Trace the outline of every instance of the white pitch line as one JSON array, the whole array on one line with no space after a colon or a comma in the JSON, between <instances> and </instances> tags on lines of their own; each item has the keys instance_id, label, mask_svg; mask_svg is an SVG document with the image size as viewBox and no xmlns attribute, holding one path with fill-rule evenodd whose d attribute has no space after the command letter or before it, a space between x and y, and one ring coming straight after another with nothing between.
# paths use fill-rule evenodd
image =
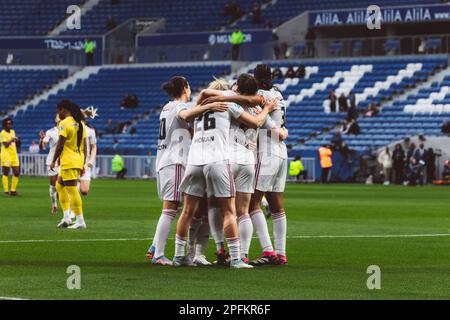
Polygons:
<instances>
[{"instance_id":1,"label":"white pitch line","mask_svg":"<svg viewBox=\"0 0 450 320\"><path fill-rule=\"evenodd\" d=\"M0 295L0 300L29 300L27 299L20 298L14 297L1 297Z\"/></svg>"},{"instance_id":2,"label":"white pitch line","mask_svg":"<svg viewBox=\"0 0 450 320\"><path fill-rule=\"evenodd\" d=\"M336 239L343 238L341 239L364 238L411 238L434 237L450 237L450 233L437 233L433 234L406 234L366 235L309 235L287 236L288 239ZM17 240L0 240L0 244L5 243L37 243L60 242L104 242L127 241L149 241L153 238L99 238L97 239L39 239ZM174 238L169 238L169 240L174 240Z\"/></svg>"}]
</instances>

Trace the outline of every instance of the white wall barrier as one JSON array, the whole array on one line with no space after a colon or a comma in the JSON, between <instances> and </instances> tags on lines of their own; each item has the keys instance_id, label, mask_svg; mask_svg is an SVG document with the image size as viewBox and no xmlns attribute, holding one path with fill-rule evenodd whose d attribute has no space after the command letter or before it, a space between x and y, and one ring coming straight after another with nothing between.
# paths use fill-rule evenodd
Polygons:
<instances>
[{"instance_id":1,"label":"white wall barrier","mask_svg":"<svg viewBox=\"0 0 450 320\"><path fill-rule=\"evenodd\" d=\"M156 156L122 156L127 170L126 177L139 179L152 178L156 178L156 171L155 166L156 160ZM23 153L19 155L21 167L21 174L25 176L47 176L47 172L46 161L47 155L43 154L33 154ZM115 175L112 171L111 164L113 155L98 155L95 167L94 177L107 178L115 177ZM304 167L307 172L307 181L316 181L316 158L302 158L302 162ZM288 180L296 180L290 177L288 172ZM289 157L288 169L290 161L294 159Z\"/></svg>"}]
</instances>

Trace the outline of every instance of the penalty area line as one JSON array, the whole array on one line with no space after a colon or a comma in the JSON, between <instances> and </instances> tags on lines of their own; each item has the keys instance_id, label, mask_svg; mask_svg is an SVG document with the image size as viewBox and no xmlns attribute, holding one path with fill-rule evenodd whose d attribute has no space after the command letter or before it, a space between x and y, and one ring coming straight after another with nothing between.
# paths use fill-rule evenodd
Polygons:
<instances>
[{"instance_id":1,"label":"penalty area line","mask_svg":"<svg viewBox=\"0 0 450 320\"><path fill-rule=\"evenodd\" d=\"M414 238L437 237L450 237L450 233L436 233L432 234L394 234L362 235L299 235L287 236L287 239L344 239L367 238ZM99 238L97 239L38 239L16 240L0 240L0 244L17 243L38 243L61 242L109 242L132 241L147 241L154 240L151 238ZM169 240L174 240L174 238L169 238Z\"/></svg>"}]
</instances>

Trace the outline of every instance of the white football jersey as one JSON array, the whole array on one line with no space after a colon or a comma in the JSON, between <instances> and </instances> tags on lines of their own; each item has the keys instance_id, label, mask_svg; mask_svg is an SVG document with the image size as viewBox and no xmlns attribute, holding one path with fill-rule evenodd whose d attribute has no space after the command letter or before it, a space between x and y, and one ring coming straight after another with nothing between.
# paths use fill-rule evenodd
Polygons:
<instances>
[{"instance_id":1,"label":"white football jersey","mask_svg":"<svg viewBox=\"0 0 450 320\"><path fill-rule=\"evenodd\" d=\"M236 164L245 165L254 165L255 163L258 139L259 128L251 128L235 119L232 119L230 132L231 136L230 142L231 144L231 162ZM269 130L276 127L274 122L269 115L261 128ZM247 112L253 116L256 116L262 109L258 106L251 108L242 108Z\"/></svg>"},{"instance_id":2,"label":"white football jersey","mask_svg":"<svg viewBox=\"0 0 450 320\"><path fill-rule=\"evenodd\" d=\"M91 151L91 147L94 143L95 146L97 143L96 134L94 129L87 126L87 125L85 126L86 130L86 145L87 149L86 160L86 164L90 161Z\"/></svg>"},{"instance_id":3,"label":"white football jersey","mask_svg":"<svg viewBox=\"0 0 450 320\"><path fill-rule=\"evenodd\" d=\"M182 119L179 116L180 111L188 109L188 104L178 101L172 101L165 105L160 114L160 127L156 163L156 170L158 171L163 168L170 165L177 164L186 165L188 152L189 152L190 138L189 125Z\"/></svg>"},{"instance_id":4,"label":"white football jersey","mask_svg":"<svg viewBox=\"0 0 450 320\"><path fill-rule=\"evenodd\" d=\"M242 107L231 102L229 105L228 111L220 112L207 111L195 119L194 124L194 134L191 147L189 152L188 163L190 165L204 165L226 160L230 160L230 135L231 119L233 118L237 119L244 111Z\"/></svg>"},{"instance_id":5,"label":"white football jersey","mask_svg":"<svg viewBox=\"0 0 450 320\"><path fill-rule=\"evenodd\" d=\"M287 151L286 144L282 141L279 140L278 136L273 135L268 135L267 132L260 131L259 136L259 140L258 153L277 156L283 159L287 159ZM258 90L258 94L263 97L267 101L271 99L275 99L278 101L276 107L274 111L270 113L270 118L274 121L276 128L281 128L285 127L286 107L286 103L282 95L279 91L274 88L270 90Z\"/></svg>"},{"instance_id":6,"label":"white football jersey","mask_svg":"<svg viewBox=\"0 0 450 320\"><path fill-rule=\"evenodd\" d=\"M55 152L59 137L58 127L54 127L46 131L45 136L43 140L49 147L49 152L46 161L46 165L51 165Z\"/></svg>"}]
</instances>

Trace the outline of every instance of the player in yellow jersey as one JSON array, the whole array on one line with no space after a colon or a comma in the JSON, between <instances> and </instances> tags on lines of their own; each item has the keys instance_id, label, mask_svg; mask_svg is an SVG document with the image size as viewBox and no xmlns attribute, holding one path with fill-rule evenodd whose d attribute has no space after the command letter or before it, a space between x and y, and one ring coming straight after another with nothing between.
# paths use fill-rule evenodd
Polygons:
<instances>
[{"instance_id":1,"label":"player in yellow jersey","mask_svg":"<svg viewBox=\"0 0 450 320\"><path fill-rule=\"evenodd\" d=\"M64 217L58 225L59 228L81 229L85 229L86 225L83 215L81 196L77 187L78 180L83 173L85 165L86 153L86 132L82 121L84 117L79 106L70 100L62 100L57 107L59 117L61 121L58 126L59 136L58 142L50 169L54 169L58 160L60 165L60 171L56 187L59 197L61 207L64 213ZM72 210L76 217L76 223L71 225L70 213Z\"/></svg>"},{"instance_id":2,"label":"player in yellow jersey","mask_svg":"<svg viewBox=\"0 0 450 320\"><path fill-rule=\"evenodd\" d=\"M20 171L20 167L16 144L20 141L16 136L15 132L12 128L13 126L13 122L11 118L5 118L2 122L3 129L0 133L0 137L1 151L0 155L1 157L1 164L3 171L2 182L5 195L17 196L17 187L19 180ZM13 175L11 183L11 190L9 190L9 185L8 176L11 168L13 172Z\"/></svg>"}]
</instances>

